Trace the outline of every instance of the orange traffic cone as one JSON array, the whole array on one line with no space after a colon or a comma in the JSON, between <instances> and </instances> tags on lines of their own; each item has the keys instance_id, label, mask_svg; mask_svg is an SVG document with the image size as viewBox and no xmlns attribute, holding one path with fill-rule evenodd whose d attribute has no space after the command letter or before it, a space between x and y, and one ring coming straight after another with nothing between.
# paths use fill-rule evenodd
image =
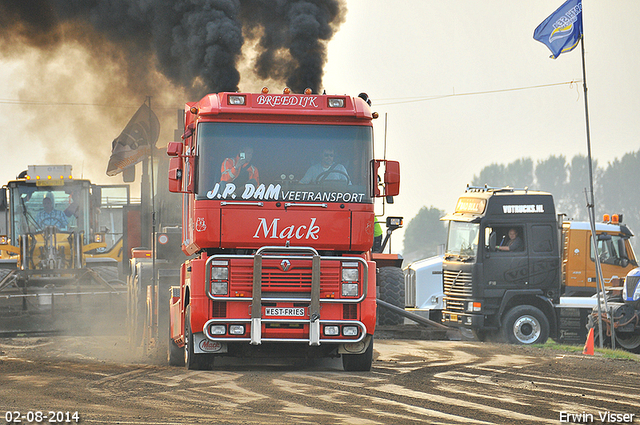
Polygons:
<instances>
[{"instance_id":1,"label":"orange traffic cone","mask_svg":"<svg viewBox=\"0 0 640 425\"><path fill-rule=\"evenodd\" d=\"M586 342L583 350L583 354L586 355L594 355L594 328L590 328Z\"/></svg>"}]
</instances>

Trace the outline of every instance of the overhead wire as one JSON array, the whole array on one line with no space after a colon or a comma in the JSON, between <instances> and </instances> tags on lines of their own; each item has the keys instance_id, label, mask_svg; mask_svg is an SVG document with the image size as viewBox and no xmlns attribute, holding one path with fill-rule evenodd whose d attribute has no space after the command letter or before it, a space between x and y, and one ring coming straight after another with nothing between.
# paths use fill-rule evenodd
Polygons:
<instances>
[{"instance_id":1,"label":"overhead wire","mask_svg":"<svg viewBox=\"0 0 640 425\"><path fill-rule=\"evenodd\" d=\"M381 98L377 100L376 106L384 106L420 102L457 97L482 95L526 90L545 88L564 85L573 85L581 82L581 80L574 80L570 81L546 84L509 88L471 92L454 93L439 95L435 95L401 98ZM0 104L32 105L47 106L69 106L121 108L130 108L134 109L140 106L96 103L63 102L45 101L6 99L0 99ZM170 107L156 106L156 109L175 109L175 107Z\"/></svg>"},{"instance_id":2,"label":"overhead wire","mask_svg":"<svg viewBox=\"0 0 640 425\"><path fill-rule=\"evenodd\" d=\"M456 97L481 95L497 93L509 92L543 88L564 85L571 85L582 82L579 80L572 80L572 81L520 87L481 91L475 92L453 93L442 95L423 96L419 97L379 99L376 103L376 106L381 106L401 104L421 102Z\"/></svg>"}]
</instances>

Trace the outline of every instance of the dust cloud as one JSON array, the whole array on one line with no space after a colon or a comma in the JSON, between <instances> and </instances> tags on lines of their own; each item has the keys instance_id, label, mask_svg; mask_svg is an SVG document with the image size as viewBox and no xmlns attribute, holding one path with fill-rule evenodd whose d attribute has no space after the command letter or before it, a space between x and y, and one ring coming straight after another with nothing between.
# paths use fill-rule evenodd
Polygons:
<instances>
[{"instance_id":1,"label":"dust cloud","mask_svg":"<svg viewBox=\"0 0 640 425\"><path fill-rule=\"evenodd\" d=\"M90 178L97 183L118 183L104 176L112 142L146 98L151 96L151 105L162 124L158 147L174 139L177 126L177 111L183 108L185 102L198 100L206 93L220 91L258 91L266 82L276 91L288 86L297 93L309 87L315 92L321 91L327 44L346 17L346 2L342 0L137 0L32 0L24 1L0 0L0 59L16 65L2 75L18 98L2 105L20 113L21 121L3 135L6 146L19 140L46 163L72 163L76 177ZM34 161L25 156L12 174L17 174Z\"/></svg>"}]
</instances>

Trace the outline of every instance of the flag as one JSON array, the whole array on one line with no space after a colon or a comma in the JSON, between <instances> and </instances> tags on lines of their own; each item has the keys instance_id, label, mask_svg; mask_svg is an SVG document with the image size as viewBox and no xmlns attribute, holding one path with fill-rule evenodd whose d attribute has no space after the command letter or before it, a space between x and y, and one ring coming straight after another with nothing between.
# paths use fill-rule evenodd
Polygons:
<instances>
[{"instance_id":1,"label":"flag","mask_svg":"<svg viewBox=\"0 0 640 425\"><path fill-rule=\"evenodd\" d=\"M112 143L112 152L108 164L106 174L109 176L113 176L143 160L150 152L151 147L154 146L159 136L160 125L157 117L147 105L143 104L137 111L126 126L122 132Z\"/></svg>"},{"instance_id":2,"label":"flag","mask_svg":"<svg viewBox=\"0 0 640 425\"><path fill-rule=\"evenodd\" d=\"M551 58L557 58L560 54L572 51L577 45L581 38L583 33L582 20L582 7L581 0L568 0L536 28L533 35L534 39L543 43L551 50L552 54Z\"/></svg>"}]
</instances>

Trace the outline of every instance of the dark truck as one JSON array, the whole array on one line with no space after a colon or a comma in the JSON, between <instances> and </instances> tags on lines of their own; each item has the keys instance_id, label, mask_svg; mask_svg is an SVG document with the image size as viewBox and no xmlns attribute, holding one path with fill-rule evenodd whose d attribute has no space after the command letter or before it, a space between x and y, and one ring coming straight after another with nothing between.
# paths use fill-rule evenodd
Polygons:
<instances>
[{"instance_id":1,"label":"dark truck","mask_svg":"<svg viewBox=\"0 0 640 425\"><path fill-rule=\"evenodd\" d=\"M447 244L443 261L444 308L442 321L445 325L471 329L479 340L494 339L523 344L544 343L548 337L571 343L585 342L588 317L596 303L592 295L596 293L595 257L589 223L566 221L557 215L552 195L545 192L508 188L468 187L457 203L455 212L442 219L449 221ZM613 277L622 277L637 264L629 239L633 235L626 226L618 222L596 223L597 253L601 260L604 283L608 283ZM509 248L510 233L515 237Z\"/></svg>"}]
</instances>

